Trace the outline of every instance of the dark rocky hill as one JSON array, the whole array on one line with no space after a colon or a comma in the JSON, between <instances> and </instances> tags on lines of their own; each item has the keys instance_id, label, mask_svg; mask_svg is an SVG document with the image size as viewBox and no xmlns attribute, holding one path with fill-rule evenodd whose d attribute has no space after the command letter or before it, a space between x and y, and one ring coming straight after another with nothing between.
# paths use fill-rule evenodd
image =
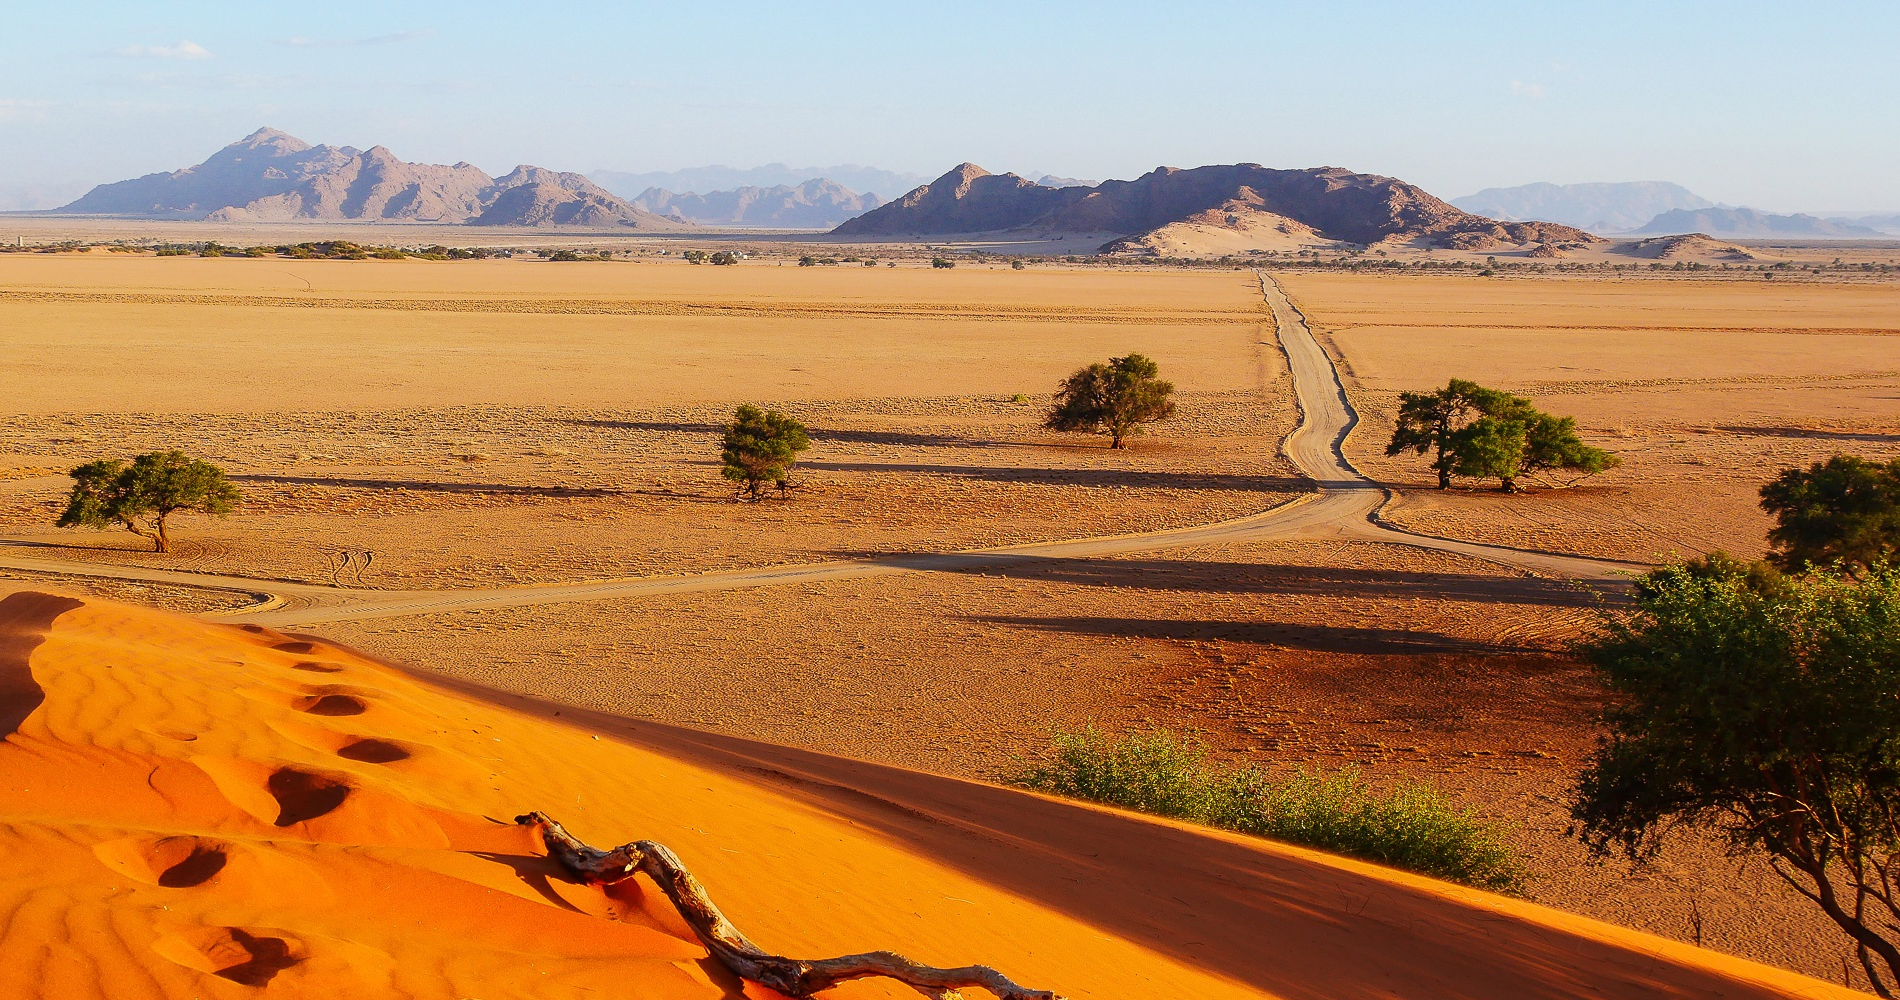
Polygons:
<instances>
[{"instance_id":1,"label":"dark rocky hill","mask_svg":"<svg viewBox=\"0 0 1900 1000\"><path fill-rule=\"evenodd\" d=\"M310 221L408 222L538 225L628 225L646 228L681 228L627 204L580 175L524 166L498 179L465 162L447 166L404 162L381 145L365 151L346 146L312 145L268 127L224 148L196 166L98 186L59 211L63 213L259 222Z\"/></svg>"},{"instance_id":2,"label":"dark rocky hill","mask_svg":"<svg viewBox=\"0 0 1900 1000\"><path fill-rule=\"evenodd\" d=\"M1176 224L1227 225L1245 231L1246 216L1258 213L1311 228L1321 239L1353 244L1422 240L1434 245L1477 250L1538 243L1594 243L1598 239L1571 227L1547 223L1506 223L1467 213L1402 180L1332 168L1281 170L1249 164L1207 166L1190 169L1161 167L1132 181L1108 181L1092 187L1049 188L1013 174L995 175L967 162L889 204L842 224L833 233L843 236L925 236L1018 230L1115 234L1138 238Z\"/></svg>"}]
</instances>

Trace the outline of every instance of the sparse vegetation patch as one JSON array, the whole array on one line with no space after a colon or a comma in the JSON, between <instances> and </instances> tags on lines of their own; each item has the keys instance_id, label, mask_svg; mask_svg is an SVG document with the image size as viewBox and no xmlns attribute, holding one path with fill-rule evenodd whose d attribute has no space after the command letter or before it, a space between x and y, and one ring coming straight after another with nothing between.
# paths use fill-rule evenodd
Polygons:
<instances>
[{"instance_id":1,"label":"sparse vegetation patch","mask_svg":"<svg viewBox=\"0 0 1900 1000\"><path fill-rule=\"evenodd\" d=\"M1078 733L1058 733L1047 760L1012 777L1014 783L1030 789L1095 801L1330 851L1489 890L1514 893L1522 890L1527 874L1499 828L1422 784L1405 784L1385 793L1370 788L1354 770L1273 774L1257 768L1226 768L1209 761L1207 748L1163 730L1112 738L1086 729Z\"/></svg>"}]
</instances>

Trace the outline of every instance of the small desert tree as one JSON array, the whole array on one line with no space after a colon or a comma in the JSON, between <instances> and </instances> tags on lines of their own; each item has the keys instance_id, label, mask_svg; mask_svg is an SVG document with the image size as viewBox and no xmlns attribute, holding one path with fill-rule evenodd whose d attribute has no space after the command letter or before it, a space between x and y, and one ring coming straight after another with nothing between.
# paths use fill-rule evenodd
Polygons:
<instances>
[{"instance_id":1,"label":"small desert tree","mask_svg":"<svg viewBox=\"0 0 1900 1000\"><path fill-rule=\"evenodd\" d=\"M1615 467L1621 460L1608 452L1585 444L1577 434L1574 419L1539 412L1528 399L1455 378L1442 391L1401 393L1398 419L1385 453L1393 457L1409 450L1419 454L1433 453L1440 489L1449 489L1453 474L1481 479L1496 478L1505 492L1517 492L1520 478L1558 471L1577 473L1579 479ZM1575 485L1575 479L1561 484L1545 480L1547 486L1559 488Z\"/></svg>"},{"instance_id":2,"label":"small desert tree","mask_svg":"<svg viewBox=\"0 0 1900 1000\"><path fill-rule=\"evenodd\" d=\"M1771 558L1784 569L1797 572L1810 565L1827 566L1838 562L1851 571L1860 572L1880 561L1895 561L1900 555L1900 459L1884 465L1845 455L1837 455L1804 469L1789 469L1761 489L1761 506L1778 521L1767 537L1778 548Z\"/></svg>"},{"instance_id":3,"label":"small desert tree","mask_svg":"<svg viewBox=\"0 0 1900 1000\"><path fill-rule=\"evenodd\" d=\"M1125 448L1125 438L1141 432L1141 425L1163 419L1174 413L1173 384L1158 378L1158 363L1142 355L1133 353L1080 369L1063 382L1046 417L1045 427L1058 431L1108 434L1113 449Z\"/></svg>"},{"instance_id":4,"label":"small desert tree","mask_svg":"<svg viewBox=\"0 0 1900 1000\"><path fill-rule=\"evenodd\" d=\"M156 552L170 552L167 522L171 515L184 510L225 517L243 498L221 469L175 450L138 455L129 465L119 460L99 460L71 470L74 483L66 510L57 521L58 527L79 526L101 529L117 525L152 541Z\"/></svg>"},{"instance_id":5,"label":"small desert tree","mask_svg":"<svg viewBox=\"0 0 1900 1000\"><path fill-rule=\"evenodd\" d=\"M1500 394L1466 380L1452 379L1445 389L1428 392L1401 392L1397 425L1385 451L1388 456L1395 456L1409 450L1419 454L1434 453L1433 467L1438 474L1440 489L1449 489L1456 460L1454 434L1463 428L1473 413L1481 411L1481 404Z\"/></svg>"},{"instance_id":6,"label":"small desert tree","mask_svg":"<svg viewBox=\"0 0 1900 1000\"><path fill-rule=\"evenodd\" d=\"M1765 854L1773 871L1816 905L1851 939L1874 989L1885 997L1900 977L1900 573L1877 564L1861 578L1822 574L1775 580L1736 560L1666 567L1643 580L1635 613L1583 647L1616 696L1602 718L1608 732L1580 779L1572 811L1583 840L1600 854L1618 848L1637 860L1650 858L1675 827L1701 827L1721 834L1734 852Z\"/></svg>"},{"instance_id":7,"label":"small desert tree","mask_svg":"<svg viewBox=\"0 0 1900 1000\"><path fill-rule=\"evenodd\" d=\"M739 484L741 497L755 501L761 498L765 483L787 484L798 453L811 447L807 429L799 422L774 410L762 410L747 403L736 410L734 421L726 427L722 440L722 476Z\"/></svg>"}]
</instances>

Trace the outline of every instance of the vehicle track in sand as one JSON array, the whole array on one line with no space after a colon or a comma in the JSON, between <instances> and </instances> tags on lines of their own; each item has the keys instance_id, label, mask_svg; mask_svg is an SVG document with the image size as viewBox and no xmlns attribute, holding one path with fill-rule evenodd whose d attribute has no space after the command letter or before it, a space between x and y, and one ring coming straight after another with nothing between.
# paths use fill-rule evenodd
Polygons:
<instances>
[{"instance_id":1,"label":"vehicle track in sand","mask_svg":"<svg viewBox=\"0 0 1900 1000\"><path fill-rule=\"evenodd\" d=\"M1333 359L1314 336L1303 315L1270 276L1256 272L1293 377L1301 421L1280 445L1287 458L1316 485L1314 492L1260 513L1194 527L941 553L923 553L668 576L498 588L392 591L326 586L217 574L122 566L0 553L0 568L141 581L235 591L258 596L258 604L208 617L276 626L301 625L605 600L652 595L696 593L866 578L916 572L966 571L1034 560L1090 558L1212 544L1326 537L1395 543L1463 555L1530 572L1600 584L1616 582L1648 567L1640 564L1468 542L1407 531L1384 520L1379 513L1395 494L1358 471L1345 456L1344 445L1359 421Z\"/></svg>"}]
</instances>

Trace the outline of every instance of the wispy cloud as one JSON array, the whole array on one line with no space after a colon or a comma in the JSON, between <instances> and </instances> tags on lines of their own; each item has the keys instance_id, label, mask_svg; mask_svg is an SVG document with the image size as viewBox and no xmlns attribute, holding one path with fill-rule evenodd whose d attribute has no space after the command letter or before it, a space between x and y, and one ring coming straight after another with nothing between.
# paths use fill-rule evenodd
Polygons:
<instances>
[{"instance_id":1,"label":"wispy cloud","mask_svg":"<svg viewBox=\"0 0 1900 1000\"><path fill-rule=\"evenodd\" d=\"M1512 94L1530 99L1542 99L1545 95L1545 89L1542 84L1524 82L1513 80L1510 84L1510 90Z\"/></svg>"},{"instance_id":2,"label":"wispy cloud","mask_svg":"<svg viewBox=\"0 0 1900 1000\"><path fill-rule=\"evenodd\" d=\"M319 39L297 36L281 40L279 44L299 48L321 48L363 46L401 43L426 39L434 35L434 31L429 29L419 30L356 38Z\"/></svg>"},{"instance_id":3,"label":"wispy cloud","mask_svg":"<svg viewBox=\"0 0 1900 1000\"><path fill-rule=\"evenodd\" d=\"M209 75L177 73L141 73L110 78L104 82L122 85L129 84L146 89L176 89L242 91L256 90L306 89L326 82L313 77L298 75L234 74Z\"/></svg>"},{"instance_id":4,"label":"wispy cloud","mask_svg":"<svg viewBox=\"0 0 1900 1000\"><path fill-rule=\"evenodd\" d=\"M155 58L197 60L212 58L212 53L193 41L185 40L173 45L128 45L111 50L112 55L129 58Z\"/></svg>"}]
</instances>

